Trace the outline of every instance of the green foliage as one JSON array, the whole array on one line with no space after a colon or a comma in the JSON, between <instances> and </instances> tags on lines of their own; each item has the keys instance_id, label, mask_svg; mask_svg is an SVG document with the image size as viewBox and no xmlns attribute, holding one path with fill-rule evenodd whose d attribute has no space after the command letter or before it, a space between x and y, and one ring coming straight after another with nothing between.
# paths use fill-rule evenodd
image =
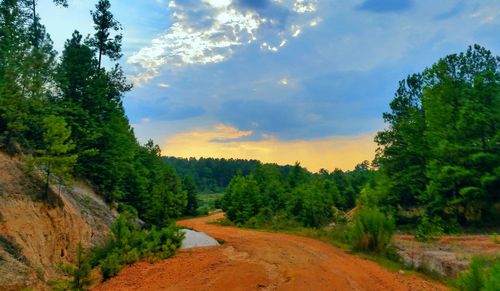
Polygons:
<instances>
[{"instance_id":1,"label":"green foliage","mask_svg":"<svg viewBox=\"0 0 500 291\"><path fill-rule=\"evenodd\" d=\"M434 217L430 218L428 215L423 215L420 222L417 227L415 233L415 237L418 241L422 241L424 242L432 240L436 236L443 234L443 228L442 224L443 224L442 220L438 217Z\"/></svg>"},{"instance_id":2,"label":"green foliage","mask_svg":"<svg viewBox=\"0 0 500 291\"><path fill-rule=\"evenodd\" d=\"M103 280L106 280L115 276L121 269L122 268L120 256L117 252L112 252L112 253L106 256L100 263L100 268Z\"/></svg>"},{"instance_id":3,"label":"green foliage","mask_svg":"<svg viewBox=\"0 0 500 291\"><path fill-rule=\"evenodd\" d=\"M497 233L493 233L491 237L491 240L496 244L500 244L500 238Z\"/></svg>"},{"instance_id":4,"label":"green foliage","mask_svg":"<svg viewBox=\"0 0 500 291\"><path fill-rule=\"evenodd\" d=\"M202 209L213 210L217 209L221 209L222 200L224 196L224 193L216 193L204 194L198 193L197 198L199 208L198 212Z\"/></svg>"},{"instance_id":5,"label":"green foliage","mask_svg":"<svg viewBox=\"0 0 500 291\"><path fill-rule=\"evenodd\" d=\"M102 57L103 55L108 56L112 61L117 60L122 57L121 50L122 34L117 34L113 37L111 37L111 31L118 31L122 29L120 24L114 17L110 10L111 5L109 0L99 0L96 6L96 10L91 12L94 23L94 27L96 31L90 43L95 47L98 52L98 67L101 68Z\"/></svg>"},{"instance_id":6,"label":"green foliage","mask_svg":"<svg viewBox=\"0 0 500 291\"><path fill-rule=\"evenodd\" d=\"M196 186L194 181L192 177L188 176L182 178L182 186L183 190L185 190L187 194L187 204L183 214L189 216L193 216L197 214L198 206L198 202Z\"/></svg>"},{"instance_id":7,"label":"green foliage","mask_svg":"<svg viewBox=\"0 0 500 291\"><path fill-rule=\"evenodd\" d=\"M39 167L44 172L46 179L45 197L48 197L49 183L52 174L61 179L71 176L72 170L78 156L74 154L68 154L68 152L74 148L74 144L69 140L71 132L63 118L50 115L44 118L43 119L43 140L41 148L36 150L38 156L35 156L32 160L33 164Z\"/></svg>"},{"instance_id":8,"label":"green foliage","mask_svg":"<svg viewBox=\"0 0 500 291\"><path fill-rule=\"evenodd\" d=\"M363 208L355 215L353 226L350 233L350 239L355 249L371 252L380 253L386 252L391 240L395 227L394 220L390 217L388 217L378 210Z\"/></svg>"},{"instance_id":9,"label":"green foliage","mask_svg":"<svg viewBox=\"0 0 500 291\"><path fill-rule=\"evenodd\" d=\"M51 284L54 290L79 290L77 291L89 290L91 285L92 285L92 281L90 277L92 269L87 256L84 252L81 244L78 244L76 256L76 260L75 264L61 264L58 266L59 272L60 271L70 279L66 280L62 280L56 281Z\"/></svg>"},{"instance_id":10,"label":"green foliage","mask_svg":"<svg viewBox=\"0 0 500 291\"><path fill-rule=\"evenodd\" d=\"M238 223L245 223L253 216L257 214L262 202L260 198L258 185L255 179L249 175L249 177L235 176L229 185L223 201L224 209L228 218L229 219Z\"/></svg>"},{"instance_id":11,"label":"green foliage","mask_svg":"<svg viewBox=\"0 0 500 291\"><path fill-rule=\"evenodd\" d=\"M165 259L175 255L176 251L181 245L183 238L183 233L174 225L158 229L155 226L150 229L145 229L141 228L135 224L136 216L126 213L121 215L115 222L112 227L110 236L106 244L95 248L89 253L90 261L93 266L99 266L104 280L108 279L116 275L121 269L124 266L132 264L144 258L150 260Z\"/></svg>"},{"instance_id":12,"label":"green foliage","mask_svg":"<svg viewBox=\"0 0 500 291\"><path fill-rule=\"evenodd\" d=\"M388 129L378 133L376 138L379 148L375 164L380 167L381 173L387 181L380 187L375 189L378 194L390 208L403 210L398 212L397 220L403 220L399 213L410 212L414 209L423 209L428 218L438 217L442 220L445 231L455 231L457 226L478 225L498 218L499 192L500 178L498 170L500 163L499 147L500 133L497 125L500 120L500 58L476 44L463 53L449 55L421 73L412 75L402 81L391 104L391 112L384 114L384 119L388 125Z\"/></svg>"},{"instance_id":13,"label":"green foliage","mask_svg":"<svg viewBox=\"0 0 500 291\"><path fill-rule=\"evenodd\" d=\"M298 225L308 227L320 227L339 220L339 211L354 204L360 190L373 173L368 167L368 162L363 162L352 171L346 172L339 170L329 173L325 169L316 174L312 174L298 164L289 169L273 165L259 165L247 176L237 176L232 179L222 201L222 208L226 213L228 219L239 224L257 228L265 227L276 228L282 227L286 228Z\"/></svg>"},{"instance_id":14,"label":"green foliage","mask_svg":"<svg viewBox=\"0 0 500 291\"><path fill-rule=\"evenodd\" d=\"M198 191L202 193L215 193L224 191L229 184L232 178L238 174L246 176L260 163L255 160L204 158L197 159L193 158L185 159L186 158L164 157L162 159L168 164L175 168L178 174L183 177L188 177L192 178Z\"/></svg>"},{"instance_id":15,"label":"green foliage","mask_svg":"<svg viewBox=\"0 0 500 291\"><path fill-rule=\"evenodd\" d=\"M175 171L160 160L159 147L151 142L143 146L138 144L124 111L121 98L132 86L127 82L119 65L106 69L100 67L101 55L106 55L116 61L119 57L121 35L115 40L108 39L110 31L117 28L118 24L109 11L109 1L99 1L93 16L96 23L96 35L90 40L85 40L76 30L65 45L60 62L56 64L50 41L33 10L20 4L20 1L8 0L0 3L0 102L0 144L14 151L24 151L35 154L33 161L46 175L46 193L52 177L57 177L60 183L73 175L88 179L108 201L131 206L137 210L141 219L149 225L166 226L170 220L183 214L188 204L187 194L194 194L183 189ZM56 2L65 6L65 0ZM35 24L30 19L35 19L39 23ZM193 198L189 207L193 208Z\"/></svg>"},{"instance_id":16,"label":"green foliage","mask_svg":"<svg viewBox=\"0 0 500 291\"><path fill-rule=\"evenodd\" d=\"M500 286L500 258L498 257L494 259L489 259L481 257L474 257L472 260L467 271L460 274L454 283L455 287L459 290L468 291L492 291L497 290Z\"/></svg>"}]
</instances>

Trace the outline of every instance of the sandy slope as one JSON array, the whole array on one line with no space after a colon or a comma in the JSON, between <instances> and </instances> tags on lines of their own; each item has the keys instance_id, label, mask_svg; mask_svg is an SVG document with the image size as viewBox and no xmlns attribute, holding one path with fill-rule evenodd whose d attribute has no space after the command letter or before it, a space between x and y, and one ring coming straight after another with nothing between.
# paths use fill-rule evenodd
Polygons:
<instances>
[{"instance_id":1,"label":"sandy slope","mask_svg":"<svg viewBox=\"0 0 500 291\"><path fill-rule=\"evenodd\" d=\"M33 287L37 290L45 287L44 283L60 275L55 268L59 262L74 261L77 246L80 242L85 247L101 244L105 241L106 234L113 221L113 216L112 212L103 200L99 198L89 186L84 183L59 188L53 185L46 198L44 180L35 173L29 172L22 158L18 156L12 157L0 150L0 291L21 290L27 287Z\"/></svg>"},{"instance_id":2,"label":"sandy slope","mask_svg":"<svg viewBox=\"0 0 500 291\"><path fill-rule=\"evenodd\" d=\"M175 258L152 264L141 262L125 269L116 277L93 290L447 290L444 286L427 280L415 275L404 275L397 272L390 272L373 262L358 258L328 244L316 240L283 234L268 233L206 224L207 221L220 218L223 214L218 214L208 217L180 221L179 224L199 230L226 242L223 246L181 251Z\"/></svg>"}]
</instances>

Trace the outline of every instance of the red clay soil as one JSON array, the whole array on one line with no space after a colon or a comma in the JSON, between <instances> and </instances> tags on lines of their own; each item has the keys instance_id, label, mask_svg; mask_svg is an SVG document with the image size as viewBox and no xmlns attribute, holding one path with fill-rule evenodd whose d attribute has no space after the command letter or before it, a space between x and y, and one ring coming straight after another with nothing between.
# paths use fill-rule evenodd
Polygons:
<instances>
[{"instance_id":1,"label":"red clay soil","mask_svg":"<svg viewBox=\"0 0 500 291\"><path fill-rule=\"evenodd\" d=\"M312 239L284 234L270 233L206 224L206 222L221 218L224 214L216 214L208 217L179 221L178 224L204 232L213 237L225 241L223 246L182 250L173 258L152 264L145 262L140 262L124 269L117 276L93 289L95 291L116 290L322 290L448 290L445 286L415 274L404 274L388 271L374 262L357 257L326 243Z\"/></svg>"},{"instance_id":2,"label":"red clay soil","mask_svg":"<svg viewBox=\"0 0 500 291\"><path fill-rule=\"evenodd\" d=\"M492 238L492 236L486 235L463 235L461 236L443 236L439 237L432 242L433 245L437 247L443 246L446 247L455 248L460 251L469 250L473 252L478 255L485 254L496 254L500 253L500 244L496 243ZM395 237L396 241L408 241L417 243L413 235L398 235Z\"/></svg>"}]
</instances>

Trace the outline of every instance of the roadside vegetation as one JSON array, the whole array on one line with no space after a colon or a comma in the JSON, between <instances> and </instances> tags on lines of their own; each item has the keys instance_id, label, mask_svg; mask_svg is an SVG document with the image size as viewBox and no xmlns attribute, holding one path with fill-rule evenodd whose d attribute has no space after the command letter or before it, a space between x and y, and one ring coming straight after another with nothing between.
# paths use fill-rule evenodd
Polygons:
<instances>
[{"instance_id":1,"label":"roadside vegetation","mask_svg":"<svg viewBox=\"0 0 500 291\"><path fill-rule=\"evenodd\" d=\"M314 174L296 164L288 173L274 165L258 165L249 175L237 175L230 181L221 206L230 222L241 226L262 229L285 230L304 228L327 229L334 240L355 250L386 256L397 260L397 256L391 249L391 237L395 230L412 233L418 241L427 241L444 234L460 234L465 230L474 229L479 232L498 228L500 219L500 131L498 127L500 116L500 58L476 44L463 53L447 56L421 73L411 75L401 82L390 105L391 111L384 114L384 119L388 125L387 129L378 133L375 139L379 147L373 163L364 162L351 171L322 171ZM490 281L498 288L496 265L475 259L470 268L459 280L463 290L486 290ZM468 284L482 287L475 289L467 289ZM478 272L487 277L477 278Z\"/></svg>"},{"instance_id":2,"label":"roadside vegetation","mask_svg":"<svg viewBox=\"0 0 500 291\"><path fill-rule=\"evenodd\" d=\"M154 227L147 229L142 228L137 224L137 220L135 216L124 212L115 222L112 228L107 241L104 245L92 248L89 252L85 252L81 245L78 246L75 264L63 263L59 266L60 271L65 275L66 279L57 280L50 283L54 290L87 290L94 283L91 278L91 273L93 269L99 270L102 280L106 280L118 274L121 269L138 261L144 259L151 261L169 258L174 255L182 242L184 235L177 227L173 225L158 229Z\"/></svg>"},{"instance_id":3,"label":"roadside vegetation","mask_svg":"<svg viewBox=\"0 0 500 291\"><path fill-rule=\"evenodd\" d=\"M477 257L472 260L467 271L462 273L452 284L459 290L468 291L484 290L485 291L493 291L498 290L500 283L500 255L494 258Z\"/></svg>"}]
</instances>

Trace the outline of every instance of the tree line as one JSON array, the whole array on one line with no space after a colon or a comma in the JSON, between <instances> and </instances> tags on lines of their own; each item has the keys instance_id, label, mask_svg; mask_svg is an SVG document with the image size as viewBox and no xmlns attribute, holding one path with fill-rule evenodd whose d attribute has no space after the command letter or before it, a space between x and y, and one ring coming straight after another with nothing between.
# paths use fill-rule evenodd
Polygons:
<instances>
[{"instance_id":1,"label":"tree line","mask_svg":"<svg viewBox=\"0 0 500 291\"><path fill-rule=\"evenodd\" d=\"M163 160L168 164L175 168L177 173L181 176L192 178L199 192L204 193L216 193L224 191L233 177L238 174L247 176L260 162L256 160L233 159L215 158L201 158L197 159L193 157L189 158L163 157Z\"/></svg>"},{"instance_id":2,"label":"tree line","mask_svg":"<svg viewBox=\"0 0 500 291\"><path fill-rule=\"evenodd\" d=\"M222 201L222 207L228 219L243 225L257 226L270 223L274 226L295 226L318 227L323 226L333 221L340 211L347 211L355 206L355 202L362 188L373 175L374 171L370 169L368 161L358 164L353 171L344 171L337 169L331 172L322 169L319 173L311 173L297 162L288 172L285 168L272 164L259 164L248 176L238 175L231 180Z\"/></svg>"}]
</instances>

